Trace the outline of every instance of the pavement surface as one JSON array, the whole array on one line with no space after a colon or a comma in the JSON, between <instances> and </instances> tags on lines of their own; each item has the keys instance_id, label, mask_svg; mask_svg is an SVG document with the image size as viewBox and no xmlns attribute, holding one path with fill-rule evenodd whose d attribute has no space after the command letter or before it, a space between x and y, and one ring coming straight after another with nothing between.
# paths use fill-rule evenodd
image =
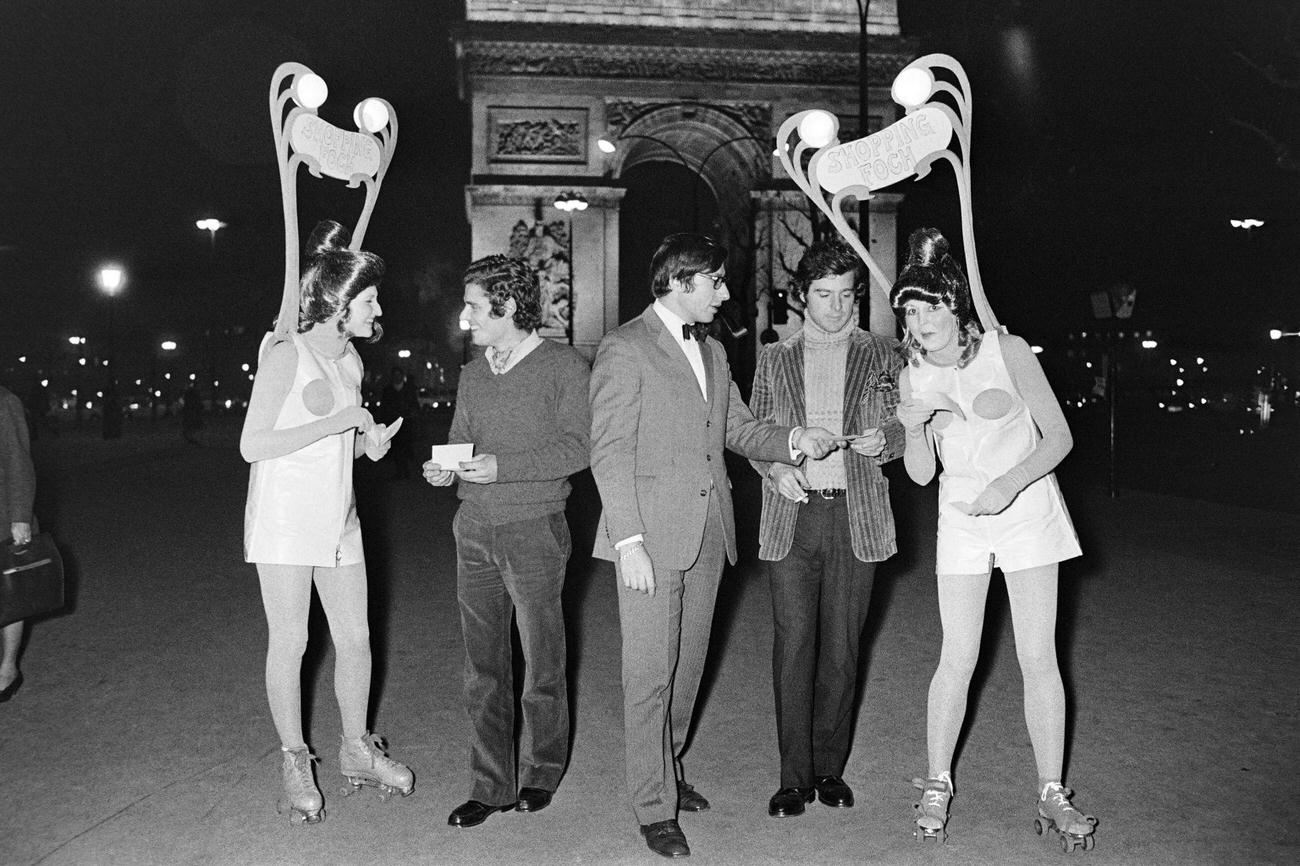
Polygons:
<instances>
[{"instance_id":1,"label":"pavement surface","mask_svg":"<svg viewBox=\"0 0 1300 866\"><path fill-rule=\"evenodd\" d=\"M643 846L623 791L619 625L612 570L587 558L598 503L588 477L581 478L569 507L576 547L566 589L574 728L572 760L552 806L538 814L504 813L469 831L448 827L446 815L468 795L467 726L460 702L461 643L455 593L452 491L393 477L392 466L359 464L357 486L368 555L375 668L372 725L417 775L413 795L384 804L370 791L344 799L336 764L339 727L326 626L317 609L306 666L305 707L328 819L298 828L276 814L278 743L266 706L262 677L265 630L254 569L241 561L242 515L248 469L237 453L238 420L211 421L200 446L183 443L175 418L128 427L124 439L106 442L86 431L38 441L39 516L60 542L69 566L70 602L65 611L32 624L23 662L26 684L0 714L0 864L652 864L662 861ZM1070 711L1066 778L1080 806L1100 819L1095 850L1068 855L1093 864L1288 864L1300 861L1300 814L1292 776L1300 753L1296 565L1300 558L1300 515L1127 490L1111 499L1101 483L1065 466L1061 479L1086 555L1063 566L1058 640ZM995 579L966 731L959 749L949 840L943 846L913 841L911 778L925 772L925 699L940 640L933 574L934 487L918 488L893 471L902 552L880 570L870 623L853 752L845 772L858 804L838 811L814 803L801 818L769 819L765 805L778 783L770 672L771 622L766 589L754 557L756 482L751 470L733 465L745 555L723 582L697 729L686 762L688 776L714 807L680 819L699 864L1028 864L1067 856L1033 832L1035 778L1005 593ZM440 418L425 418L420 440L438 441Z\"/></svg>"}]
</instances>

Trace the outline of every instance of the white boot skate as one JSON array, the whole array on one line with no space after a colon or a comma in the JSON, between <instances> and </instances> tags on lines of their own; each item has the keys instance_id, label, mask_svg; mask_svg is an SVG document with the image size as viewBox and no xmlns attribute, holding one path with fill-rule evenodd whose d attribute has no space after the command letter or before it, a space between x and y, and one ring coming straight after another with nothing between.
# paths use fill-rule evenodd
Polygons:
<instances>
[{"instance_id":1,"label":"white boot skate","mask_svg":"<svg viewBox=\"0 0 1300 866\"><path fill-rule=\"evenodd\" d=\"M292 749L282 747L282 764L281 768L283 792L277 804L277 811L281 814L288 810L290 823L301 822L305 824L315 824L324 819L323 798L314 780L312 762L318 760L307 747Z\"/></svg>"},{"instance_id":2,"label":"white boot skate","mask_svg":"<svg viewBox=\"0 0 1300 866\"><path fill-rule=\"evenodd\" d=\"M934 839L941 843L946 841L946 825L950 800L954 794L954 788L950 773L945 771L934 778L924 780L917 777L912 780L914 787L923 791L921 801L913 805L916 811L916 826L913 837L919 842Z\"/></svg>"},{"instance_id":3,"label":"white boot skate","mask_svg":"<svg viewBox=\"0 0 1300 866\"><path fill-rule=\"evenodd\" d=\"M384 742L378 735L369 732L358 739L351 740L343 737L339 754L340 770L350 784L341 791L346 796L368 785L379 788L381 800L386 801L395 793L405 796L413 792L414 776L408 767L387 757Z\"/></svg>"},{"instance_id":4,"label":"white boot skate","mask_svg":"<svg viewBox=\"0 0 1300 866\"><path fill-rule=\"evenodd\" d=\"M1036 834L1045 836L1049 830L1056 831L1063 852L1070 853L1078 846L1087 852L1095 846L1094 829L1098 822L1095 817L1081 813L1071 803L1072 790L1063 786L1060 782L1050 782L1044 786L1038 801L1038 817L1034 822Z\"/></svg>"}]
</instances>

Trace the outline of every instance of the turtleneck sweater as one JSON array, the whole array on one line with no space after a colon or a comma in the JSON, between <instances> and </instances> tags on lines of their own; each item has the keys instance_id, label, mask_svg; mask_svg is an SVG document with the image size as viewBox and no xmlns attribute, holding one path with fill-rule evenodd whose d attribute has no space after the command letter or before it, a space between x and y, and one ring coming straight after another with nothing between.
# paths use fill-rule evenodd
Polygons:
<instances>
[{"instance_id":1,"label":"turtleneck sweater","mask_svg":"<svg viewBox=\"0 0 1300 866\"><path fill-rule=\"evenodd\" d=\"M842 434L845 376L849 341L856 325L851 319L838 333L830 333L819 327L810 317L806 317L803 327L804 343L804 374L807 426L821 426L837 435ZM838 449L819 460L806 460L803 469L811 489L843 489L847 486L843 449Z\"/></svg>"}]
</instances>

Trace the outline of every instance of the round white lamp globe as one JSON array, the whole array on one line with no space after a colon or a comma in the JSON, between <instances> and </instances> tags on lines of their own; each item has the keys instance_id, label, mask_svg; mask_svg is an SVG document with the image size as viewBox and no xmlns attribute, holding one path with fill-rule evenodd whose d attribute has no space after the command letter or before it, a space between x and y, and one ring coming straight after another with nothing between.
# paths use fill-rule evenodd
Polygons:
<instances>
[{"instance_id":1,"label":"round white lamp globe","mask_svg":"<svg viewBox=\"0 0 1300 866\"><path fill-rule=\"evenodd\" d=\"M798 132L802 141L809 146L815 148L823 148L834 140L836 132L836 122L834 117L828 112L820 110L812 110L799 123Z\"/></svg>"},{"instance_id":2,"label":"round white lamp globe","mask_svg":"<svg viewBox=\"0 0 1300 866\"><path fill-rule=\"evenodd\" d=\"M310 109L314 109L320 106L326 99L328 95L328 87L322 78L314 73L308 73L297 80L296 87L297 100L304 106Z\"/></svg>"},{"instance_id":3,"label":"round white lamp globe","mask_svg":"<svg viewBox=\"0 0 1300 866\"><path fill-rule=\"evenodd\" d=\"M374 98L368 98L357 104L354 110L354 121L357 127L371 133L376 133L389 124L389 113L387 107L381 100Z\"/></svg>"},{"instance_id":4,"label":"round white lamp globe","mask_svg":"<svg viewBox=\"0 0 1300 866\"><path fill-rule=\"evenodd\" d=\"M891 96L895 102L907 108L915 108L925 103L933 92L934 80L931 74L927 70L920 67L910 67L901 71L895 79L891 88Z\"/></svg>"}]
</instances>

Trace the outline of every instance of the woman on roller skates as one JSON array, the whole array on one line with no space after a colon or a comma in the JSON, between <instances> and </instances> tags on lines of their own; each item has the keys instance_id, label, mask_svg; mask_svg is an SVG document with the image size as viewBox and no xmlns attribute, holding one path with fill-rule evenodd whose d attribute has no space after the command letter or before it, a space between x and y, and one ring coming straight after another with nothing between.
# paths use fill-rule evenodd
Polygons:
<instances>
[{"instance_id":1,"label":"woman on roller skates","mask_svg":"<svg viewBox=\"0 0 1300 866\"><path fill-rule=\"evenodd\" d=\"M340 770L353 786L375 785L385 793L409 794L414 787L411 770L386 756L381 739L366 729L371 666L367 611L367 578L352 483L352 463L363 454L376 461L389 449L382 428L359 403L363 363L349 341L358 337L372 342L380 337L378 287L385 265L375 254L347 249L348 231L336 222L318 223L306 245L306 264L301 278L298 319L291 333L279 331L264 338L240 446L242 456L252 465L245 517L245 560L256 565L269 632L265 677L272 717L281 740L283 792L279 810L290 809L290 819L314 824L324 818L323 799L313 777L314 756L304 741L300 688L302 656L308 640L308 615L313 584L328 620L336 657L335 690L342 720Z\"/></svg>"},{"instance_id":2,"label":"woman on roller skates","mask_svg":"<svg viewBox=\"0 0 1300 866\"><path fill-rule=\"evenodd\" d=\"M969 683L978 657L989 580L993 566L1002 569L1011 606L1017 654L1024 682L1024 711L1039 773L1036 830L1055 829L1065 850L1092 848L1095 819L1076 810L1061 782L1065 725L1064 693L1055 650L1058 562L1082 554L1052 471L1072 447L1072 438L1058 403L1033 353L1022 339L993 331L983 333L973 312L969 284L937 229L919 229L911 235L908 263L891 290L891 304L904 329L901 350L908 361L900 377L900 403L896 413L906 431L904 462L911 479L927 485L936 472L936 447L943 466L940 481L936 567L943 638L940 660L929 689L927 728L929 777L913 781L923 794L917 806L916 839L945 839L949 802L954 792L951 769L954 750L965 716Z\"/></svg>"}]
</instances>

